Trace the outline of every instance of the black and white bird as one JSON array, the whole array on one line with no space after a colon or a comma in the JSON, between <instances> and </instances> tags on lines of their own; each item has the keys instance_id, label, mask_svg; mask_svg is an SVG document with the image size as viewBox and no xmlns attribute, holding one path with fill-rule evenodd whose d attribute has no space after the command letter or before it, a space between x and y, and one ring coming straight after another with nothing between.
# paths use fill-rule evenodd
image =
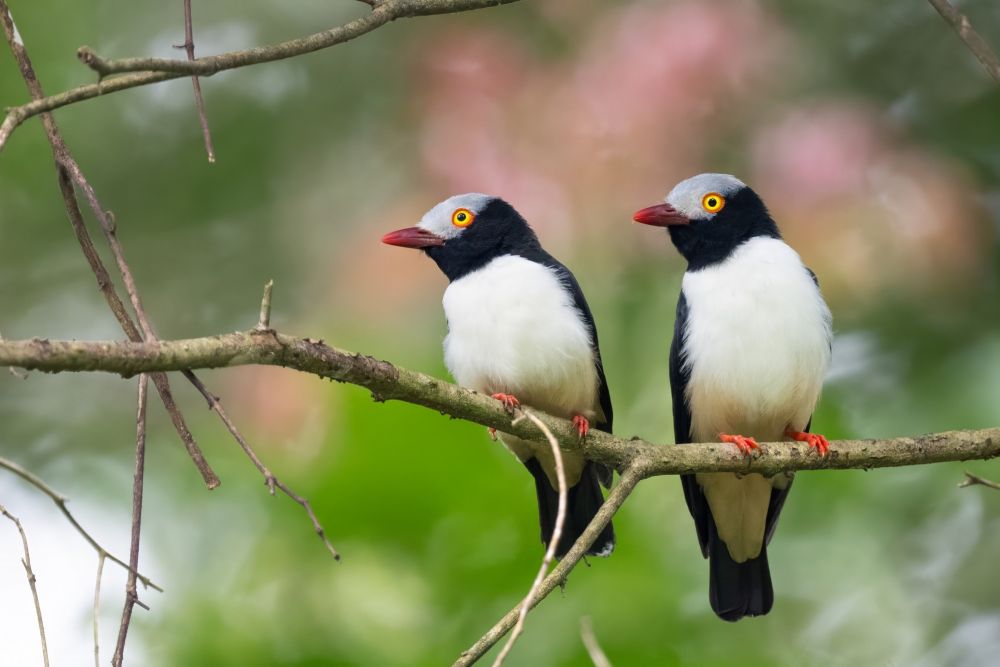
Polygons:
<instances>
[{"instance_id":1,"label":"black and white bird","mask_svg":"<svg viewBox=\"0 0 1000 667\"><path fill-rule=\"evenodd\" d=\"M679 298L669 364L676 443L719 441L732 443L747 454L758 447L756 440L776 441L788 438L806 442L824 456L829 444L824 436L808 433L831 355L831 314L821 295L816 277L785 242L759 195L733 175L701 173L678 184L661 204L635 212L634 221L667 228L672 242L688 262ZM717 616L730 621L768 613L774 601L766 550L792 482L790 473L767 478L759 474L701 473L682 476L684 495L695 524L703 555L710 560L710 603Z\"/></svg>"},{"instance_id":2,"label":"black and white bird","mask_svg":"<svg viewBox=\"0 0 1000 667\"><path fill-rule=\"evenodd\" d=\"M574 274L542 248L533 230L511 205L498 197L472 193L454 196L434 206L416 226L385 234L383 243L423 250L451 281L442 298L449 330L444 342L445 363L455 379L461 386L492 395L512 411L521 401L557 416L573 419L582 438L592 423L599 429L611 432L613 414L593 317ZM566 522L555 554L561 558L585 529L604 501L600 485L610 486L613 471L574 452L562 452L568 489ZM550 544L558 506L558 486L553 456L549 446L501 434L503 442L534 476L543 544ZM616 542L610 522L588 551L588 555L610 556Z\"/></svg>"}]
</instances>

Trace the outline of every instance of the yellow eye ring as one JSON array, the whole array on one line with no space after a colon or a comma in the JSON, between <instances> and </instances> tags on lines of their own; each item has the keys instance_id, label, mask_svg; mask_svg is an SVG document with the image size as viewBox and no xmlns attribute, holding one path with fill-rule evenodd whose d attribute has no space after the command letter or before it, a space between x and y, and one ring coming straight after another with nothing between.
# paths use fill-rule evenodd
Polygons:
<instances>
[{"instance_id":1,"label":"yellow eye ring","mask_svg":"<svg viewBox=\"0 0 1000 667\"><path fill-rule=\"evenodd\" d=\"M704 195L702 199L702 206L705 211L711 213L716 213L724 208L726 201L724 197L718 193L711 192Z\"/></svg>"},{"instance_id":2,"label":"yellow eye ring","mask_svg":"<svg viewBox=\"0 0 1000 667\"><path fill-rule=\"evenodd\" d=\"M455 209L452 215L452 224L461 228L467 227L472 224L476 216L473 212L465 208Z\"/></svg>"}]
</instances>

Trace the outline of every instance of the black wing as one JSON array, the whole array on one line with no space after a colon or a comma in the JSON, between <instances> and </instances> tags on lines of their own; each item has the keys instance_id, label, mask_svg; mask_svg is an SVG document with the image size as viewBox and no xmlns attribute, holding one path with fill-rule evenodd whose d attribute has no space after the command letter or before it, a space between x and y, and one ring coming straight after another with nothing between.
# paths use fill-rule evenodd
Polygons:
<instances>
[{"instance_id":1,"label":"black wing","mask_svg":"<svg viewBox=\"0 0 1000 667\"><path fill-rule=\"evenodd\" d=\"M692 416L686 398L686 390L690 377L690 370L684 365L683 343L687 327L688 307L684 293L681 291L677 305L674 334L670 349L669 364L669 376L671 389L675 439L676 445L692 442L691 427ZM686 502L696 527L700 547L704 556L708 557L709 527L708 523L712 518L707 501L693 474L680 475Z\"/></svg>"},{"instance_id":2,"label":"black wing","mask_svg":"<svg viewBox=\"0 0 1000 667\"><path fill-rule=\"evenodd\" d=\"M686 299L682 290L677 305L674 336L671 344L669 362L669 373L672 396L675 442L679 444L690 443L692 439L691 428L692 417L685 395L690 376L690 369L685 366L683 351L684 336L687 328L688 310ZM686 502L695 524L700 547L704 556L708 557L710 530L708 522L713 520L707 500L694 474L680 475ZM769 542L774 532L779 514L791 487L791 479L784 489L773 489L771 495L765 527L765 544Z\"/></svg>"},{"instance_id":3,"label":"black wing","mask_svg":"<svg viewBox=\"0 0 1000 667\"><path fill-rule=\"evenodd\" d=\"M592 335L591 343L598 380L599 405L602 413L594 426L600 430L611 433L613 426L613 408L603 366L599 345L597 329L590 308L578 283L571 271L554 258L546 253L538 261L555 270L560 279L571 293L574 305L581 314ZM613 476L612 470L601 464L596 464L598 477L604 486L610 488Z\"/></svg>"}]
</instances>

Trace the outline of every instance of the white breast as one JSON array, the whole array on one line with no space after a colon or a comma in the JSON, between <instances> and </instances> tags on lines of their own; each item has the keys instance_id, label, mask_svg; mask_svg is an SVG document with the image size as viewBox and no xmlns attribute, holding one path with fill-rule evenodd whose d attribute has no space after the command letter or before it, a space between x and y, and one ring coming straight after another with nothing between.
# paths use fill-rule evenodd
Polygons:
<instances>
[{"instance_id":1,"label":"white breast","mask_svg":"<svg viewBox=\"0 0 1000 667\"><path fill-rule=\"evenodd\" d=\"M508 255L494 260L482 268L451 283L445 292L443 302L449 329L444 345L446 365L459 384L479 391L513 393L523 402L560 416L570 417L578 413L593 418L597 402L597 381L590 331L573 303L572 297L552 269L516 256Z\"/></svg>"},{"instance_id":2,"label":"white breast","mask_svg":"<svg viewBox=\"0 0 1000 667\"><path fill-rule=\"evenodd\" d=\"M830 357L831 315L814 281L795 251L778 239L759 237L742 244L728 259L719 264L685 274L682 286L689 310L683 350L690 377L686 393L692 414L692 434L697 441L716 440L720 432L735 433L767 440L781 440L786 426L803 429L817 402Z\"/></svg>"},{"instance_id":3,"label":"white breast","mask_svg":"<svg viewBox=\"0 0 1000 667\"><path fill-rule=\"evenodd\" d=\"M814 281L797 254L781 240L761 237L746 242L722 263L684 274L682 287L689 309L683 349L690 376L686 394L692 417L692 435L695 441L717 441L720 433L739 434L765 441L783 440L786 426L801 431L809 420L817 402L830 357L831 315ZM706 494L720 537L737 563L757 556L762 548L771 487L788 484L784 475L768 480L757 474L743 476L723 473L696 475Z\"/></svg>"}]
</instances>

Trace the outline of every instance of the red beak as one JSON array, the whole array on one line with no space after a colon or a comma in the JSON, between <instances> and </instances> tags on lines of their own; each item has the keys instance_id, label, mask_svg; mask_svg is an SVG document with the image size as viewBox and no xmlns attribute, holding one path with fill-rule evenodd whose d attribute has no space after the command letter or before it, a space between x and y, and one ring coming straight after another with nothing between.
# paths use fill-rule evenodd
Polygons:
<instances>
[{"instance_id":1,"label":"red beak","mask_svg":"<svg viewBox=\"0 0 1000 667\"><path fill-rule=\"evenodd\" d=\"M435 246L440 246L444 244L446 240L420 227L410 227L401 229L385 234L382 238L383 243L390 245L408 248L415 248L420 249Z\"/></svg>"},{"instance_id":2,"label":"red beak","mask_svg":"<svg viewBox=\"0 0 1000 667\"><path fill-rule=\"evenodd\" d=\"M648 225L664 227L678 225L685 225L690 224L690 220L671 206L665 203L638 210L633 216L633 220L640 223Z\"/></svg>"}]
</instances>

